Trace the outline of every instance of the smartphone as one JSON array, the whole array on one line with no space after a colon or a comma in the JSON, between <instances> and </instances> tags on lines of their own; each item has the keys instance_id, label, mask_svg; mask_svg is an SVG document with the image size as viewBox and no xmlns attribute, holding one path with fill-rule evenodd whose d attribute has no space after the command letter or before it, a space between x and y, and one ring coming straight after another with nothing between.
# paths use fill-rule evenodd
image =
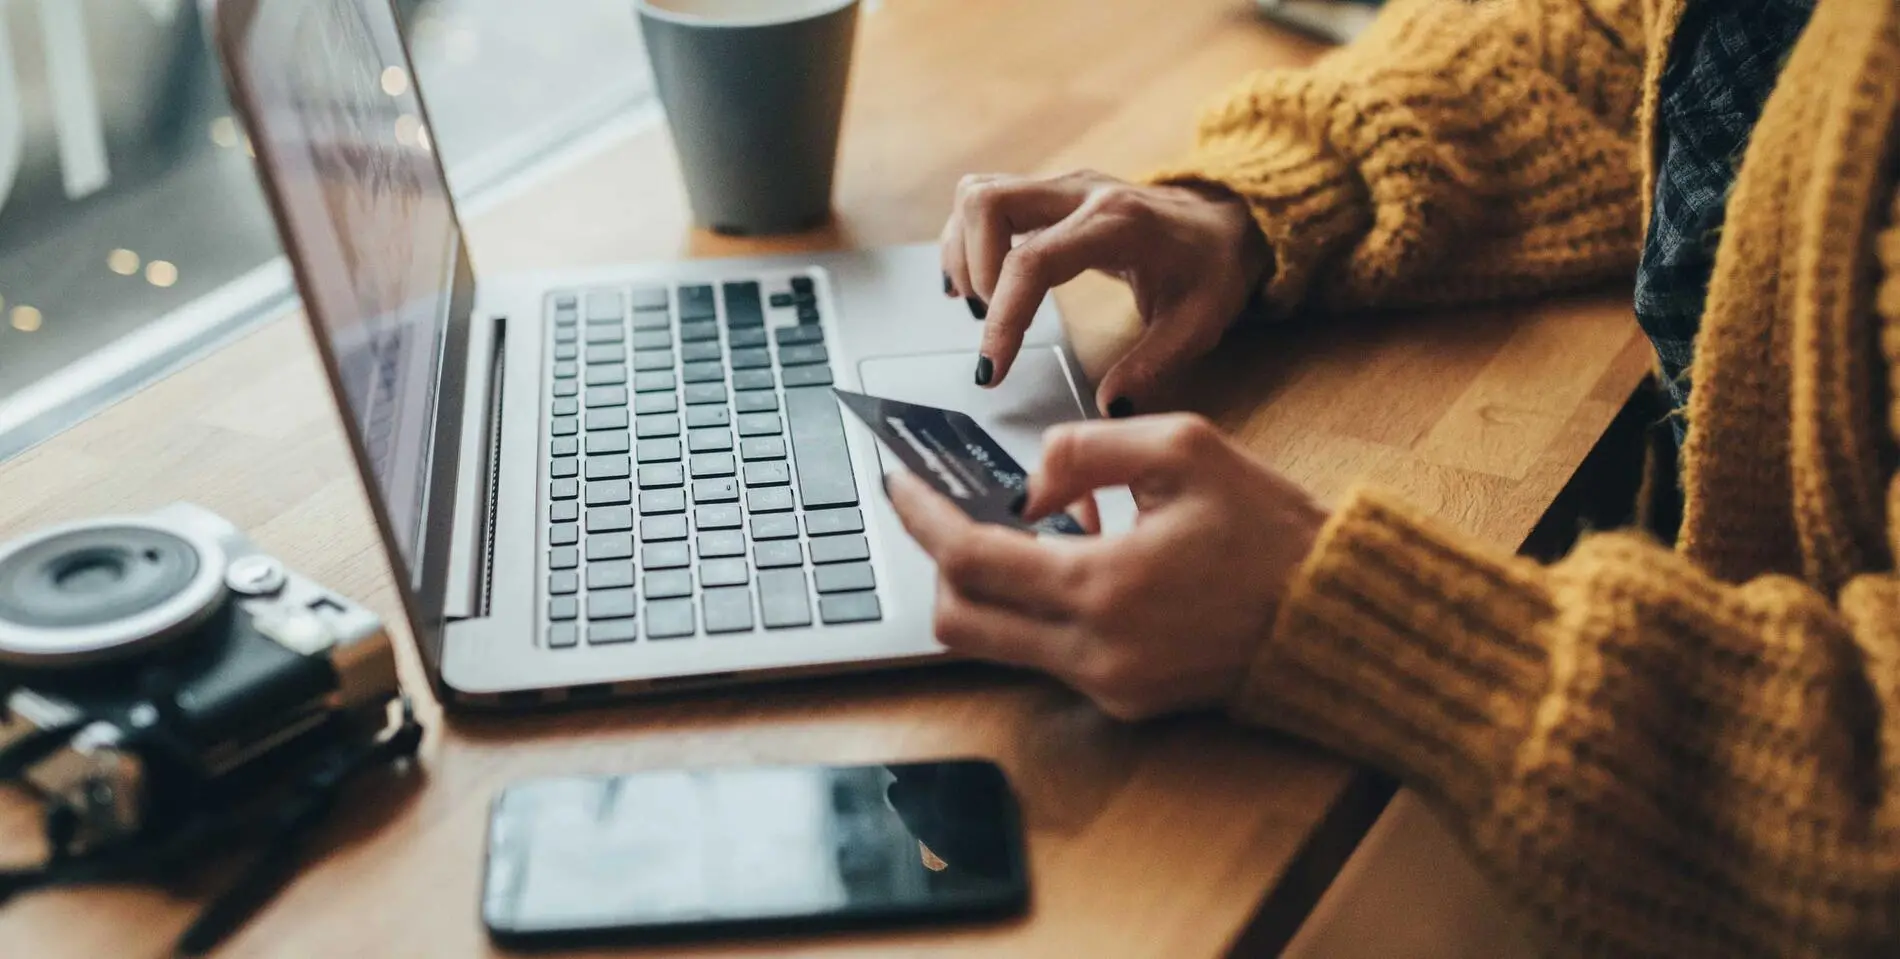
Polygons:
<instances>
[{"instance_id":1,"label":"smartphone","mask_svg":"<svg viewBox=\"0 0 1900 959\"><path fill-rule=\"evenodd\" d=\"M979 759L900 764L827 767L739 767L660 770L615 776L544 779L510 786L493 801L481 912L490 936L503 945L527 947L599 940L674 940L743 932L816 930L1017 914L1027 905L1027 874L1018 806L1000 767Z\"/></svg>"}]
</instances>

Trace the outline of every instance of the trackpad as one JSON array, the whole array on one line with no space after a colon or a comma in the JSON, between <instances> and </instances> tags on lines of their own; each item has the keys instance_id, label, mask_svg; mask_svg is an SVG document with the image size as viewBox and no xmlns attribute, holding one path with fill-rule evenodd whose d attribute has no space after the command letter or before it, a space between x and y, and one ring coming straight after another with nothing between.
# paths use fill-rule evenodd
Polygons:
<instances>
[{"instance_id":1,"label":"trackpad","mask_svg":"<svg viewBox=\"0 0 1900 959\"><path fill-rule=\"evenodd\" d=\"M994 389L977 388L972 380L977 354L951 353L871 358L861 362L859 369L864 392L874 396L963 412L976 419L1023 468L1033 471L1041 462L1041 432L1057 423L1084 418L1084 411L1072 387L1059 349L1053 345L1023 349L1005 381ZM880 462L886 470L899 464L885 462L888 453L879 447Z\"/></svg>"}]
</instances>

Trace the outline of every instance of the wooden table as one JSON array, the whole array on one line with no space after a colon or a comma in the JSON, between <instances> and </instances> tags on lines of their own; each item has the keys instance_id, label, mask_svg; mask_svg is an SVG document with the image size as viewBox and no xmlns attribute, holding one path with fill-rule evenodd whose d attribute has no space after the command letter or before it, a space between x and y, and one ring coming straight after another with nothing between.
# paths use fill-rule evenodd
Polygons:
<instances>
[{"instance_id":1,"label":"wooden table","mask_svg":"<svg viewBox=\"0 0 1900 959\"><path fill-rule=\"evenodd\" d=\"M422 782L379 789L319 840L327 852L225 949L232 956L471 956L488 954L475 910L487 801L505 782L537 775L722 762L851 762L962 755L993 756L1010 771L1025 805L1035 894L1030 916L1000 925L666 950L666 954L1197 956L1274 951L1377 805L1375 779L1309 747L1202 716L1131 727L1107 720L1076 696L1041 678L964 665L533 716L444 720L431 703ZM935 236L957 176L969 170L1058 171L1084 165L1131 176L1184 150L1196 106L1250 69L1306 62L1319 48L1254 22L1244 0L888 0L864 19L842 161L837 224L819 235L749 243L691 232L665 133L641 134L471 224L478 266L493 269L923 240ZM1347 324L1235 341L1184 393L1294 478L1331 497L1360 477L1387 483L1483 538L1511 547L1523 540L1641 376L1647 360L1622 297ZM395 596L301 323L287 320L268 326L0 469L0 538L57 520L191 499L222 512L291 564L398 620ZM0 912L0 956L158 956L192 914L204 889L69 891L26 898ZM1112 283L1082 280L1061 294L1081 354L1096 368L1135 328L1131 303ZM0 833L16 851L36 826L18 805L0 808ZM424 691L412 656L403 663L410 690Z\"/></svg>"}]
</instances>

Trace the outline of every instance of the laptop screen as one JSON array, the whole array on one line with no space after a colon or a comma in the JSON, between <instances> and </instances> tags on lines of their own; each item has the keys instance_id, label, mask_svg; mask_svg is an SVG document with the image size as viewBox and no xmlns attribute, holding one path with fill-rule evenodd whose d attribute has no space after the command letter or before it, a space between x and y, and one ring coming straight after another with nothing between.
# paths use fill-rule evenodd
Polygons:
<instances>
[{"instance_id":1,"label":"laptop screen","mask_svg":"<svg viewBox=\"0 0 1900 959\"><path fill-rule=\"evenodd\" d=\"M382 502L389 535L411 588L422 589L436 423L461 237L389 0L283 0L259 3L237 66L250 93L249 130L269 164L284 239L298 260L302 289L315 332L327 344L347 415L353 420L366 472Z\"/></svg>"}]
</instances>

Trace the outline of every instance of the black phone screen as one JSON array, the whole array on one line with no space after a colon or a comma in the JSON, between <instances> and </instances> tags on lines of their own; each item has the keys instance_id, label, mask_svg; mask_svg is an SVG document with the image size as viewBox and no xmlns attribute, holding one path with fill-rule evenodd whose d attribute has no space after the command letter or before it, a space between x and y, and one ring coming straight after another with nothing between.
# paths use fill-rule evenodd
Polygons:
<instances>
[{"instance_id":1,"label":"black phone screen","mask_svg":"<svg viewBox=\"0 0 1900 959\"><path fill-rule=\"evenodd\" d=\"M1012 913L1026 905L1027 881L1017 806L1001 770L989 762L964 760L893 765L677 769L606 777L548 779L511 786L493 804L482 913L492 935L513 939L599 934L679 934L736 925L831 926L887 921Z\"/></svg>"}]
</instances>

